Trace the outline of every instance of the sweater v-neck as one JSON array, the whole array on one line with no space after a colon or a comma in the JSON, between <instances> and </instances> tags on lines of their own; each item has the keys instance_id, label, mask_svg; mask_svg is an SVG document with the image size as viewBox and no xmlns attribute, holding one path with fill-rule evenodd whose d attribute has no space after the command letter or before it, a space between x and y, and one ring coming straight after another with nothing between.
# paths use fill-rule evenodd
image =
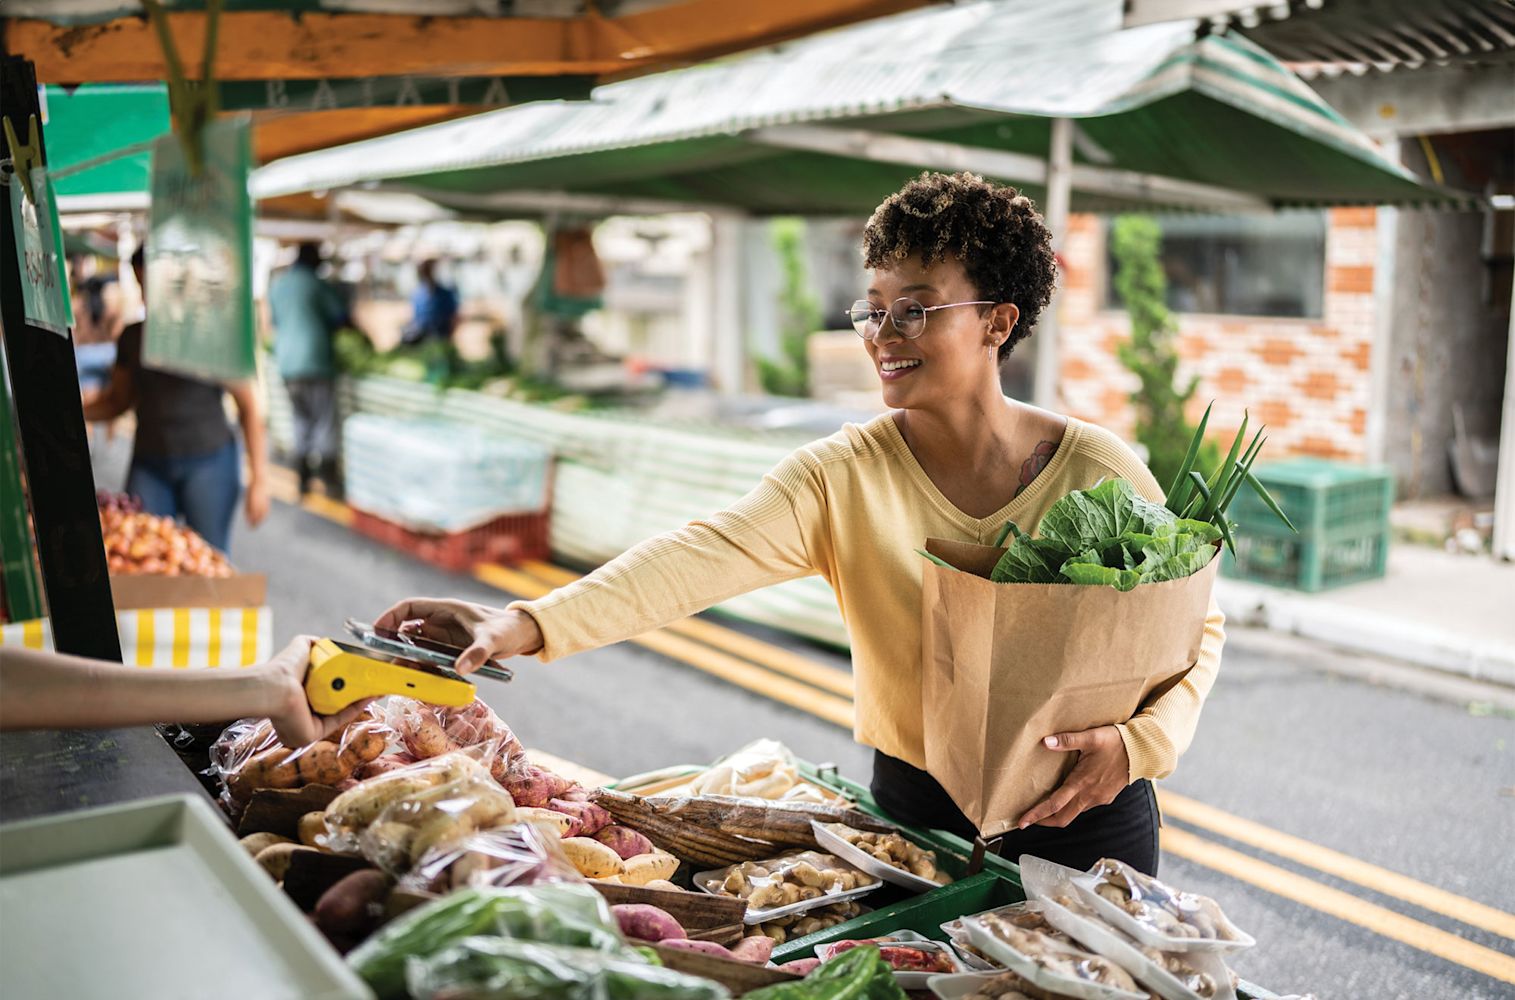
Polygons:
<instances>
[{"instance_id":1,"label":"sweater v-neck","mask_svg":"<svg viewBox=\"0 0 1515 1000\"><path fill-rule=\"evenodd\" d=\"M881 415L884 443L895 453L910 476L934 506L945 515L980 537L990 528L998 529L1024 509L1034 504L1050 483L1056 481L1059 471L1077 449L1082 432L1082 421L1067 415L1063 437L1051 461L1043 468L1026 488L998 510L982 518L976 518L963 511L947 498L928 475L904 438L892 411Z\"/></svg>"}]
</instances>

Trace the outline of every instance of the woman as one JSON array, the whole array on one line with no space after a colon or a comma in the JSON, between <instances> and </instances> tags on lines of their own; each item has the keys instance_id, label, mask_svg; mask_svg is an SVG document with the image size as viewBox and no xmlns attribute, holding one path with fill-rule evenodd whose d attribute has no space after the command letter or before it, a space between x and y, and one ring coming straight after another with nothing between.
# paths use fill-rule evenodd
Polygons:
<instances>
[{"instance_id":1,"label":"woman","mask_svg":"<svg viewBox=\"0 0 1515 1000\"><path fill-rule=\"evenodd\" d=\"M244 508L249 524L256 527L269 511L265 434L255 390L251 380L224 386L144 366L142 359L144 323L136 323L123 330L108 384L100 394L84 403L84 417L90 421L112 421L129 410L136 410L136 432L126 491L140 498L147 513L182 519L214 548L226 553L241 485L239 449L223 407L223 394L230 393L236 405L248 455L249 477ZM145 290L143 252L139 247L131 261L139 286Z\"/></svg>"},{"instance_id":2,"label":"woman","mask_svg":"<svg viewBox=\"0 0 1515 1000\"><path fill-rule=\"evenodd\" d=\"M877 370L890 413L801 448L776 467L753 492L722 513L638 545L591 575L538 599L499 610L455 601L415 600L399 603L380 620L389 628L418 617L438 636L472 644L461 663L470 670L487 656L537 653L546 661L631 637L755 588L818 572L833 586L849 630L856 686L856 739L876 749L872 788L879 805L902 822L949 829L972 838L975 829L926 771L920 698L921 541L930 536L990 544L1007 519L1032 530L1056 499L1108 477L1124 477L1154 500L1162 493L1143 463L1113 433L1002 396L999 365L1029 332L1051 298L1056 272L1048 231L1027 197L968 174L927 174L907 185L878 208L865 229L864 254L873 281L852 317ZM1169 774L1190 740L1220 659L1222 617L1212 605L1199 662L1183 679L1122 725L1045 736L1048 748L1079 754L1066 782L1021 818L1005 839L1005 854L1032 853L1082 869L1108 855L1155 874L1159 818L1150 780Z\"/></svg>"}]
</instances>

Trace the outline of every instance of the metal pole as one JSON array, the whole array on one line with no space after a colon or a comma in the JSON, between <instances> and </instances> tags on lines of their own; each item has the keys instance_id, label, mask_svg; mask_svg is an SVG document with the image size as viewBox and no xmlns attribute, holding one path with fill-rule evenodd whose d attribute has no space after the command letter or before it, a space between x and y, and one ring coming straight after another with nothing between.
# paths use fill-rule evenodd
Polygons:
<instances>
[{"instance_id":1,"label":"metal pole","mask_svg":"<svg viewBox=\"0 0 1515 1000\"><path fill-rule=\"evenodd\" d=\"M1511 314L1499 451L1498 472L1496 483L1493 552L1497 559L1515 560L1515 289L1512 289Z\"/></svg>"},{"instance_id":2,"label":"metal pole","mask_svg":"<svg viewBox=\"0 0 1515 1000\"><path fill-rule=\"evenodd\" d=\"M1044 212L1044 219L1051 232L1054 251L1060 253L1064 244L1071 200L1073 123L1069 118L1052 118ZM1059 408L1059 311L1061 296L1060 290L1054 296L1036 328L1033 339L1036 346L1034 389L1034 402L1041 407L1054 410Z\"/></svg>"}]
</instances>

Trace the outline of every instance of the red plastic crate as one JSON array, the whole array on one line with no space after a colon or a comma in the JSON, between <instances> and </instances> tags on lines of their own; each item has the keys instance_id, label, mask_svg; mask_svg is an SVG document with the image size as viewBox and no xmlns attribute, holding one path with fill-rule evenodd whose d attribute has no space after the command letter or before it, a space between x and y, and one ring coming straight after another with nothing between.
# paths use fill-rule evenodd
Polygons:
<instances>
[{"instance_id":1,"label":"red plastic crate","mask_svg":"<svg viewBox=\"0 0 1515 1000\"><path fill-rule=\"evenodd\" d=\"M417 531L372 513L352 508L351 528L360 534L406 552L417 558L452 572L467 572L480 563L510 563L531 560L546 560L549 556L549 511L502 516L472 529L450 533L434 533Z\"/></svg>"}]
</instances>

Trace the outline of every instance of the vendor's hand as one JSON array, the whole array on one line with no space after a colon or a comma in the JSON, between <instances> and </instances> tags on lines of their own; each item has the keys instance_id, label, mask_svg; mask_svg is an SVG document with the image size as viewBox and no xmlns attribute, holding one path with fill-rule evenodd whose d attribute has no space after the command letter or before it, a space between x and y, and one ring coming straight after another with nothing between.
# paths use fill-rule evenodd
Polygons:
<instances>
[{"instance_id":1,"label":"vendor's hand","mask_svg":"<svg viewBox=\"0 0 1515 1000\"><path fill-rule=\"evenodd\" d=\"M304 687L313 637L300 635L266 663L254 669L262 671L269 685L267 715L281 743L288 747L300 747L327 737L344 728L359 717L372 699L359 700L333 716L318 716L311 707Z\"/></svg>"},{"instance_id":2,"label":"vendor's hand","mask_svg":"<svg viewBox=\"0 0 1515 1000\"><path fill-rule=\"evenodd\" d=\"M495 609L484 605L456 600L419 598L398 602L375 621L375 627L399 631L404 623L420 621L418 632L429 638L466 648L455 666L459 672L465 674L475 671L489 659L535 653L543 647L544 639L536 621L524 612Z\"/></svg>"},{"instance_id":3,"label":"vendor's hand","mask_svg":"<svg viewBox=\"0 0 1515 1000\"><path fill-rule=\"evenodd\" d=\"M257 527L267 516L270 509L270 501L267 485L260 479L253 479L248 485L245 498L245 508L246 518L250 526Z\"/></svg>"},{"instance_id":4,"label":"vendor's hand","mask_svg":"<svg viewBox=\"0 0 1515 1000\"><path fill-rule=\"evenodd\" d=\"M1032 825L1065 827L1088 808L1110 804L1129 783L1129 762L1123 739L1115 726L1108 725L1080 732L1054 734L1043 739L1043 745L1049 749L1066 752L1078 751L1078 759L1072 771L1054 792L1022 816L1016 825L1020 830Z\"/></svg>"}]
</instances>

